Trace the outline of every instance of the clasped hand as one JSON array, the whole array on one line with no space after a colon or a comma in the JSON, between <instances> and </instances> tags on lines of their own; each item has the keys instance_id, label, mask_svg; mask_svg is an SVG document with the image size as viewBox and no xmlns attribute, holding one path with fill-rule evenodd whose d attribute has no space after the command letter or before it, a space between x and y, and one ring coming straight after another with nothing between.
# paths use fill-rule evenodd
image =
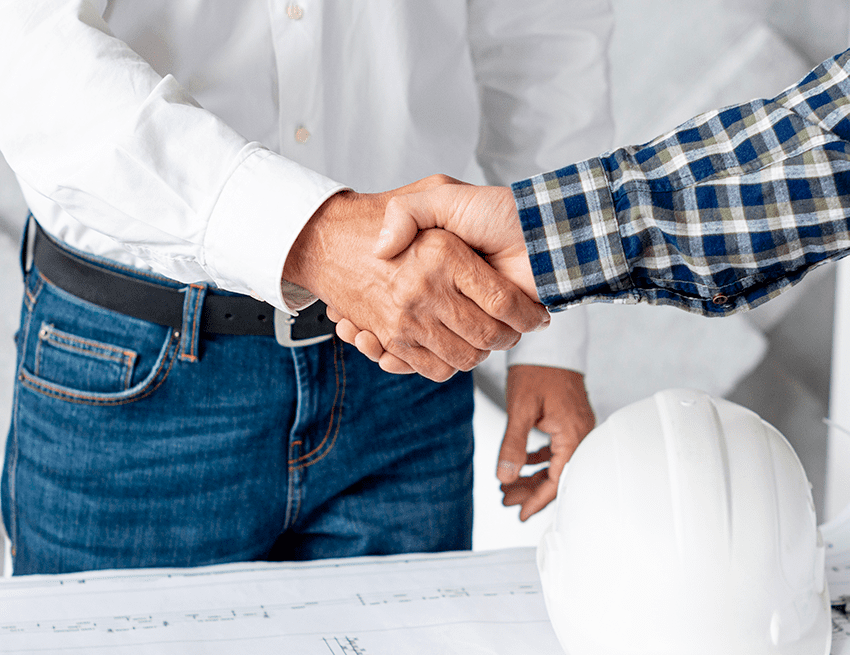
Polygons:
<instances>
[{"instance_id":1,"label":"clasped hand","mask_svg":"<svg viewBox=\"0 0 850 655\"><path fill-rule=\"evenodd\" d=\"M367 332L390 362L403 362L407 373L414 371L436 381L446 380L458 370L469 370L485 359L490 351L508 349L517 343L522 333L544 328L549 322L548 312L522 289L491 267L458 237L445 230L426 230L417 234L417 227L401 247L392 239L378 256L373 252L393 197L443 186L454 187L460 183L445 176L434 176L394 191L377 194L338 193L325 202L300 233L287 258L283 278L305 288L327 303L331 320L344 318L343 329L349 324Z\"/></svg>"}]
</instances>

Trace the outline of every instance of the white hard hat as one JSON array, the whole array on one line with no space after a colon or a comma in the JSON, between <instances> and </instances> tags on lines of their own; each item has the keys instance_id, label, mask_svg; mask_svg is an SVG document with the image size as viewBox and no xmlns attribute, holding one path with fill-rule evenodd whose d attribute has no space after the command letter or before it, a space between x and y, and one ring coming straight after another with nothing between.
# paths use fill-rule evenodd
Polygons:
<instances>
[{"instance_id":1,"label":"white hard hat","mask_svg":"<svg viewBox=\"0 0 850 655\"><path fill-rule=\"evenodd\" d=\"M777 430L743 407L694 390L668 390L619 410L589 434L576 451L560 480L554 522L538 548L538 566L550 619L566 655L828 655L831 643L831 616L825 575L823 542L818 531L810 486L796 454Z\"/></svg>"}]
</instances>

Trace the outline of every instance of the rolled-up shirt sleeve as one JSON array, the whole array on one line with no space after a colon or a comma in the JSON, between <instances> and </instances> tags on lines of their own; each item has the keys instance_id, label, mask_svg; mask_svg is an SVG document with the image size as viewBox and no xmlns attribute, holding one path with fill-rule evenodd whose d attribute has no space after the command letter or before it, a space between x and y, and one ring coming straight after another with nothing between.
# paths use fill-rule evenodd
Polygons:
<instances>
[{"instance_id":1,"label":"rolled-up shirt sleeve","mask_svg":"<svg viewBox=\"0 0 850 655\"><path fill-rule=\"evenodd\" d=\"M106 0L1 0L0 5L0 58L6 63L0 71L0 150L27 188L50 199L83 225L110 237L162 274L184 282L210 281L222 289L255 295L279 308L291 310L309 301L309 294L282 286L281 274L286 255L303 225L320 205L343 186L242 137L219 118L202 108L170 75L161 76L125 44L112 35L102 17Z\"/></svg>"},{"instance_id":2,"label":"rolled-up shirt sleeve","mask_svg":"<svg viewBox=\"0 0 850 655\"><path fill-rule=\"evenodd\" d=\"M540 298L554 310L593 301L665 303L708 316L719 316L760 305L801 279L810 268L848 254L850 240L850 50L826 61L774 99L753 101L702 114L647 144L621 149L515 183L513 189Z\"/></svg>"}]
</instances>

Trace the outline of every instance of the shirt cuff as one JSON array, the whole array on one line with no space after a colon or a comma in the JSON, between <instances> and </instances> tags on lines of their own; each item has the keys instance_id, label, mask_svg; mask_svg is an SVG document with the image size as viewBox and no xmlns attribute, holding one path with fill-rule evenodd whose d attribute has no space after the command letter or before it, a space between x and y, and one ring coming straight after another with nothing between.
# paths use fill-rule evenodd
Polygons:
<instances>
[{"instance_id":1,"label":"shirt cuff","mask_svg":"<svg viewBox=\"0 0 850 655\"><path fill-rule=\"evenodd\" d=\"M289 251L301 230L319 207L332 195L348 188L255 144L249 144L249 151L226 184L211 215L204 241L205 265L217 286L256 297L291 315L313 302L316 297L300 287L282 280L283 266Z\"/></svg>"},{"instance_id":2,"label":"shirt cuff","mask_svg":"<svg viewBox=\"0 0 850 655\"><path fill-rule=\"evenodd\" d=\"M519 214L538 293L542 303L555 311L596 299L621 302L637 302L640 296L630 281L628 263L624 254L615 207L607 173L600 159L593 158L553 172L545 173L513 184L512 189Z\"/></svg>"}]
</instances>

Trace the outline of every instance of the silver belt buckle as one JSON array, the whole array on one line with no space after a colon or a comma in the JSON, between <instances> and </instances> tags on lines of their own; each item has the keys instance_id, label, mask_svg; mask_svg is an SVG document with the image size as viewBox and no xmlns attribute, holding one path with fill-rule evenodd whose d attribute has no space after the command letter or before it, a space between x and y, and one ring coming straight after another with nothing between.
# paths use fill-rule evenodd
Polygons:
<instances>
[{"instance_id":1,"label":"silver belt buckle","mask_svg":"<svg viewBox=\"0 0 850 655\"><path fill-rule=\"evenodd\" d=\"M317 344L330 339L333 337L333 333L316 336L303 339L294 339L292 336L292 325L296 322L296 317L288 314L278 309L274 309L274 320L275 336L277 341L281 346L288 347L302 347Z\"/></svg>"}]
</instances>

